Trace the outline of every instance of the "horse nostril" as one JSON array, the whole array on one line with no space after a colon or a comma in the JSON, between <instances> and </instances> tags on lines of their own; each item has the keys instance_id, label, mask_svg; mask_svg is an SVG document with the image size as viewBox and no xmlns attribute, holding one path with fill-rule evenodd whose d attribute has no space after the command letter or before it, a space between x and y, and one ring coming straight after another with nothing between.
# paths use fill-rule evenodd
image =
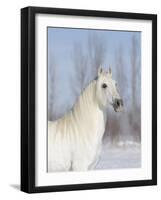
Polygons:
<instances>
[{"instance_id":1,"label":"horse nostril","mask_svg":"<svg viewBox=\"0 0 161 200\"><path fill-rule=\"evenodd\" d=\"M120 106L120 100L117 100L116 103L117 106Z\"/></svg>"}]
</instances>

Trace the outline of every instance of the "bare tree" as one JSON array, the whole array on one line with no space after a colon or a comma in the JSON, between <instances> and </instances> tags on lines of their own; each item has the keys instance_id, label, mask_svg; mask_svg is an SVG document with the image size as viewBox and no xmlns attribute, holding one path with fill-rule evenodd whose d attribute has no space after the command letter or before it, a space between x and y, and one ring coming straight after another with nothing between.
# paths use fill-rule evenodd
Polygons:
<instances>
[{"instance_id":1,"label":"bare tree","mask_svg":"<svg viewBox=\"0 0 161 200\"><path fill-rule=\"evenodd\" d=\"M57 114L56 115L56 111L55 107L56 109L55 103L56 105L55 99L56 99L55 95L56 97L56 83L57 73L56 64L54 56L54 53L52 53L51 57L50 55L51 60L49 60L48 67L48 120L53 120L55 119Z\"/></svg>"},{"instance_id":2,"label":"bare tree","mask_svg":"<svg viewBox=\"0 0 161 200\"><path fill-rule=\"evenodd\" d=\"M100 65L102 65L106 56L107 50L107 45L106 47L104 39L99 36L100 35L94 34L89 34L87 43L88 53L88 57L89 63L91 67L91 73L93 77L97 76L97 72Z\"/></svg>"},{"instance_id":3,"label":"bare tree","mask_svg":"<svg viewBox=\"0 0 161 200\"><path fill-rule=\"evenodd\" d=\"M131 78L132 84L131 82L132 86L132 107L134 111L136 108L136 101L137 103L136 97L136 93L137 77L137 40L134 34L132 37L131 57L131 63L132 71L131 69L132 74Z\"/></svg>"},{"instance_id":4,"label":"bare tree","mask_svg":"<svg viewBox=\"0 0 161 200\"><path fill-rule=\"evenodd\" d=\"M100 65L103 64L104 58L105 60L106 51L106 47L103 38L98 37L98 35L96 34L89 34L88 37L86 45L84 45L80 43L75 43L75 44L72 51L72 57L74 68L75 69L74 74L72 74L71 80L72 88L74 96L78 96L90 81L94 79L97 75L97 72Z\"/></svg>"},{"instance_id":5,"label":"bare tree","mask_svg":"<svg viewBox=\"0 0 161 200\"><path fill-rule=\"evenodd\" d=\"M137 39L135 35L132 36L131 57L131 85L132 101L130 119L131 117L131 123L133 128L134 134L135 132L136 137L140 139L141 133L140 134L141 129L140 125L141 121L140 112L140 98L139 101L137 99L139 98L136 96L140 96L140 92L139 89L138 84L140 77L140 70L139 68L140 64L138 52L138 43Z\"/></svg>"},{"instance_id":6,"label":"bare tree","mask_svg":"<svg viewBox=\"0 0 161 200\"><path fill-rule=\"evenodd\" d=\"M75 96L78 96L83 89L84 89L86 82L86 78L87 78L86 74L87 66L87 56L85 54L82 44L76 43L75 44L72 51L72 57L74 68L74 74L72 74L71 81L72 85L72 89Z\"/></svg>"},{"instance_id":7,"label":"bare tree","mask_svg":"<svg viewBox=\"0 0 161 200\"><path fill-rule=\"evenodd\" d=\"M126 100L127 94L127 90L124 89L128 87L127 76L126 77L127 72L126 72L125 68L124 53L122 45L121 44L117 50L116 48L115 60L116 58L116 79L118 83L120 92L124 101Z\"/></svg>"}]
</instances>

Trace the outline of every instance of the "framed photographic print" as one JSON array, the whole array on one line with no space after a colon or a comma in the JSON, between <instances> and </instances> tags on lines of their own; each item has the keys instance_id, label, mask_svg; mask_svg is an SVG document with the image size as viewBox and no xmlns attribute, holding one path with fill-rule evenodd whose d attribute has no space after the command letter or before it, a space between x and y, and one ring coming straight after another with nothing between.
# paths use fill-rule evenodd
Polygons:
<instances>
[{"instance_id":1,"label":"framed photographic print","mask_svg":"<svg viewBox=\"0 0 161 200\"><path fill-rule=\"evenodd\" d=\"M21 190L29 193L42 192L109 188L153 185L157 185L157 16L153 14L143 14L101 11L35 7L21 8Z\"/></svg>"}]
</instances>

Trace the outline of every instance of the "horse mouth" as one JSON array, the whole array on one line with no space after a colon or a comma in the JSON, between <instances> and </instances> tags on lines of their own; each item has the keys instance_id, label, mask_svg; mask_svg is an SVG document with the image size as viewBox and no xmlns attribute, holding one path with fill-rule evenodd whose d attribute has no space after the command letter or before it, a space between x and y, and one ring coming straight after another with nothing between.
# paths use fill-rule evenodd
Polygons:
<instances>
[{"instance_id":1,"label":"horse mouth","mask_svg":"<svg viewBox=\"0 0 161 200\"><path fill-rule=\"evenodd\" d=\"M114 107L114 111L116 112L120 112L124 109L123 108L121 105L120 107L116 107L118 108Z\"/></svg>"}]
</instances>

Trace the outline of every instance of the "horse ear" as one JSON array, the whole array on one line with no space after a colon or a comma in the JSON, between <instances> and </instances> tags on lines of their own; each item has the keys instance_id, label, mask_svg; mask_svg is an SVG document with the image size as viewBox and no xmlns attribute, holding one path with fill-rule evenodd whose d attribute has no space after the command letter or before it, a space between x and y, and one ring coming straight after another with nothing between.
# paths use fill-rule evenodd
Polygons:
<instances>
[{"instance_id":1,"label":"horse ear","mask_svg":"<svg viewBox=\"0 0 161 200\"><path fill-rule=\"evenodd\" d=\"M101 66L98 68L98 76L100 76L102 74L103 70Z\"/></svg>"},{"instance_id":2,"label":"horse ear","mask_svg":"<svg viewBox=\"0 0 161 200\"><path fill-rule=\"evenodd\" d=\"M112 77L112 71L110 66L109 69L109 73Z\"/></svg>"}]
</instances>

